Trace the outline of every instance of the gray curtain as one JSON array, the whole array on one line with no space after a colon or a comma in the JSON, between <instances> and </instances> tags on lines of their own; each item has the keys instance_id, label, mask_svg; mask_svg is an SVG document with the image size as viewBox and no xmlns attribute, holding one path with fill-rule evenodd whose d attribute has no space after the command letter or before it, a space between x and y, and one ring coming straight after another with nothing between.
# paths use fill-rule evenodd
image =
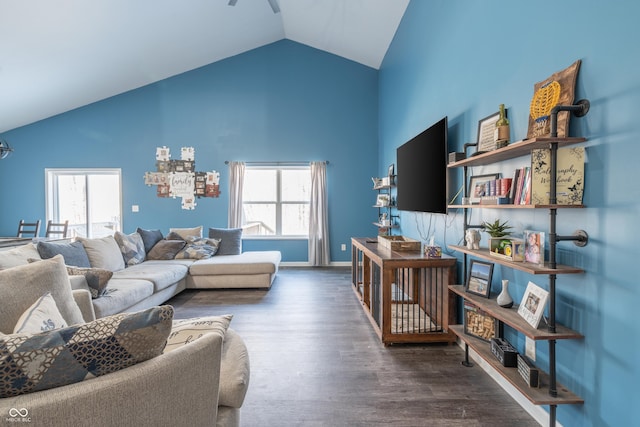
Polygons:
<instances>
[{"instance_id":1,"label":"gray curtain","mask_svg":"<svg viewBox=\"0 0 640 427\"><path fill-rule=\"evenodd\" d=\"M245 162L229 162L229 196L228 219L228 228L241 228L243 224L243 201L242 197L245 168Z\"/></svg>"},{"instance_id":2,"label":"gray curtain","mask_svg":"<svg viewBox=\"0 0 640 427\"><path fill-rule=\"evenodd\" d=\"M310 211L308 251L310 264L314 266L321 266L330 264L330 252L328 222L327 191L326 186L326 162L310 162L311 176L311 188Z\"/></svg>"}]
</instances>

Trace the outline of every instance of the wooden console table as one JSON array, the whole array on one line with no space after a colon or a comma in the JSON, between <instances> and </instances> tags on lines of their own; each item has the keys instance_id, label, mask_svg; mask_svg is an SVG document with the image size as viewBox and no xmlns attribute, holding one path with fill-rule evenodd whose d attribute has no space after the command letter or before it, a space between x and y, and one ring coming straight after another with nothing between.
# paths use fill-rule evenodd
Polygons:
<instances>
[{"instance_id":1,"label":"wooden console table","mask_svg":"<svg viewBox=\"0 0 640 427\"><path fill-rule=\"evenodd\" d=\"M376 238L352 238L352 282L354 290L383 344L404 343L455 342L457 337L449 329L449 324L456 324L456 313L455 296L448 292L448 287L454 283L456 258L445 255L440 258L428 258L419 251L393 251L378 244Z\"/></svg>"}]
</instances>

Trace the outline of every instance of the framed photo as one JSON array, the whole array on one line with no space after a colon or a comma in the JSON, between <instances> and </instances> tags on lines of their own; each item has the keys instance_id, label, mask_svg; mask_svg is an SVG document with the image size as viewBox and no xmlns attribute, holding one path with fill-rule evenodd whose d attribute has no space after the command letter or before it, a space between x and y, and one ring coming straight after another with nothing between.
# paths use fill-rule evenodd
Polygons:
<instances>
[{"instance_id":1,"label":"framed photo","mask_svg":"<svg viewBox=\"0 0 640 427\"><path fill-rule=\"evenodd\" d=\"M395 168L394 164L390 164L392 165L389 165L388 170L389 184L392 185L395 183Z\"/></svg>"},{"instance_id":2,"label":"framed photo","mask_svg":"<svg viewBox=\"0 0 640 427\"><path fill-rule=\"evenodd\" d=\"M501 113L497 112L480 120L478 124L478 128L477 149L476 154L491 151L496 149L495 134L496 124ZM505 116L506 114L506 108L505 110Z\"/></svg>"},{"instance_id":3,"label":"framed photo","mask_svg":"<svg viewBox=\"0 0 640 427\"><path fill-rule=\"evenodd\" d=\"M522 300L518 309L518 314L522 317L533 327L537 329L544 312L549 293L545 290L541 288L534 283L529 281Z\"/></svg>"},{"instance_id":4,"label":"framed photo","mask_svg":"<svg viewBox=\"0 0 640 427\"><path fill-rule=\"evenodd\" d=\"M389 194L379 194L377 195L376 206L379 207L386 207L390 205L390 198Z\"/></svg>"},{"instance_id":5,"label":"framed photo","mask_svg":"<svg viewBox=\"0 0 640 427\"><path fill-rule=\"evenodd\" d=\"M531 263L540 265L544 265L544 262L545 232L526 230L524 232L525 249L524 260Z\"/></svg>"},{"instance_id":6,"label":"framed photo","mask_svg":"<svg viewBox=\"0 0 640 427\"><path fill-rule=\"evenodd\" d=\"M488 189L490 185L490 182L495 180L499 178L500 174L496 173L494 174L489 174L476 176L472 176L469 181L468 193L469 202L472 204L479 204L482 196L488 196Z\"/></svg>"},{"instance_id":7,"label":"framed photo","mask_svg":"<svg viewBox=\"0 0 640 427\"><path fill-rule=\"evenodd\" d=\"M482 296L488 298L490 294L492 275L494 264L488 262L475 260L471 260L469 273L466 285L466 292Z\"/></svg>"}]
</instances>

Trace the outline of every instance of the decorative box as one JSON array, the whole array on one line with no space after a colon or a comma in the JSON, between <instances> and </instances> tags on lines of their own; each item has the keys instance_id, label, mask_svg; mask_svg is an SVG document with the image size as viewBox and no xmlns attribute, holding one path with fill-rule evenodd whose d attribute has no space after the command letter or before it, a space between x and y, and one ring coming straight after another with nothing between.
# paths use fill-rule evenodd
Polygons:
<instances>
[{"instance_id":1,"label":"decorative box","mask_svg":"<svg viewBox=\"0 0 640 427\"><path fill-rule=\"evenodd\" d=\"M416 251L420 252L421 248L421 242L413 239L402 236L386 236L378 235L378 244L388 249L395 251Z\"/></svg>"},{"instance_id":2,"label":"decorative box","mask_svg":"<svg viewBox=\"0 0 640 427\"><path fill-rule=\"evenodd\" d=\"M517 367L517 357L518 353L516 349L507 341L503 339L499 338L491 338L491 350L493 354L500 362L504 367Z\"/></svg>"},{"instance_id":3,"label":"decorative box","mask_svg":"<svg viewBox=\"0 0 640 427\"><path fill-rule=\"evenodd\" d=\"M442 249L440 246L430 245L425 245L424 248L424 254L429 258L441 258L442 254Z\"/></svg>"},{"instance_id":4,"label":"decorative box","mask_svg":"<svg viewBox=\"0 0 640 427\"><path fill-rule=\"evenodd\" d=\"M529 387L539 387L539 371L527 357L519 354L517 356L517 365L518 371Z\"/></svg>"},{"instance_id":5,"label":"decorative box","mask_svg":"<svg viewBox=\"0 0 640 427\"><path fill-rule=\"evenodd\" d=\"M520 262L524 261L525 247L524 240L506 236L508 237L494 238L490 238L489 249L491 255L506 260Z\"/></svg>"},{"instance_id":6,"label":"decorative box","mask_svg":"<svg viewBox=\"0 0 640 427\"><path fill-rule=\"evenodd\" d=\"M474 304L472 302L465 300L464 305L464 332L469 335L475 336L486 341L488 341L496 336L496 319L489 315Z\"/></svg>"}]
</instances>

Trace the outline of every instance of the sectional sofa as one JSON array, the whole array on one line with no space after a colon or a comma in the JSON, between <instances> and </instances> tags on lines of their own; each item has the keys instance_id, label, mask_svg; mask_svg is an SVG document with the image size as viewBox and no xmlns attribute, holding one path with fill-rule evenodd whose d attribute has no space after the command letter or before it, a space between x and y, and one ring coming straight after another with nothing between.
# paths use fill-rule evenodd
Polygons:
<instances>
[{"instance_id":1,"label":"sectional sofa","mask_svg":"<svg viewBox=\"0 0 640 427\"><path fill-rule=\"evenodd\" d=\"M75 289L86 289L93 293L93 305L95 316L99 318L122 312L133 312L161 304L187 288L209 289L214 288L260 288L269 289L278 272L281 256L280 251L241 251L241 229L210 229L208 238L202 238L202 226L186 229L171 229L166 238L157 230L138 230L131 234L116 233L115 237L110 236L92 239L81 238L76 241L30 243L22 246L0 252L0 269L26 264L30 261L62 255L69 268L71 287ZM206 247L218 245L212 249Z\"/></svg>"}]
</instances>

